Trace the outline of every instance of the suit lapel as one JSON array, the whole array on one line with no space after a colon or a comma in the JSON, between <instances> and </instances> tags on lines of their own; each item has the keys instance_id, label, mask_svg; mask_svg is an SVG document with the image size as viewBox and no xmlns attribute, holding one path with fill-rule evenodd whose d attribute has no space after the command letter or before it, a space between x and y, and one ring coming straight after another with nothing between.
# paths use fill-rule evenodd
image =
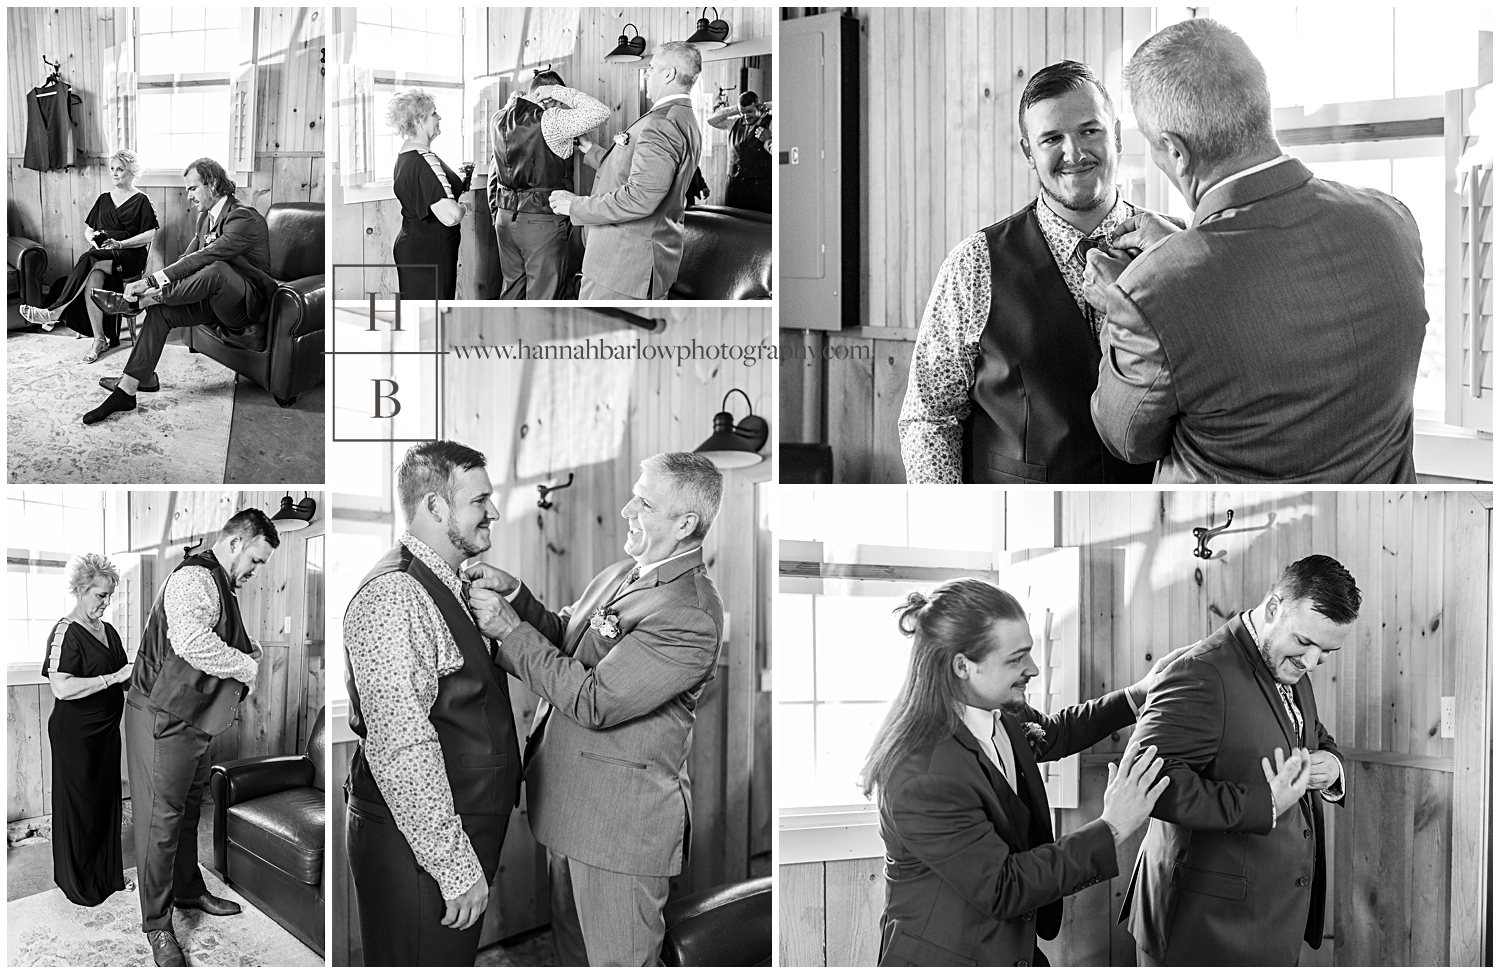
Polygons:
<instances>
[{"instance_id":1,"label":"suit lapel","mask_svg":"<svg viewBox=\"0 0 1500 974\"><path fill-rule=\"evenodd\" d=\"M1248 662L1256 682L1281 729L1289 754L1292 747L1299 746L1291 720L1276 688L1276 682L1266 666L1258 648L1237 613L1228 624Z\"/></svg>"},{"instance_id":2,"label":"suit lapel","mask_svg":"<svg viewBox=\"0 0 1500 974\"><path fill-rule=\"evenodd\" d=\"M977 762L994 792L1004 814L1004 824L1009 827L1010 834L1002 836L1013 849L1030 849L1029 835L1031 814L1027 806L1006 781L1001 773L990 760L977 740L967 726L961 723L954 738L969 751Z\"/></svg>"},{"instance_id":3,"label":"suit lapel","mask_svg":"<svg viewBox=\"0 0 1500 974\"><path fill-rule=\"evenodd\" d=\"M1045 790L1043 777L1020 722L1009 714L1003 714L1002 721L1012 745L1020 795L1030 813L1044 823L1042 827L1044 834L1038 844L1052 841L1050 808Z\"/></svg>"},{"instance_id":4,"label":"suit lapel","mask_svg":"<svg viewBox=\"0 0 1500 974\"><path fill-rule=\"evenodd\" d=\"M613 596L621 582L628 573L633 563L625 560L603 575L598 580L601 584L591 593L586 592L587 598L581 599L577 610L572 617L572 624L564 651L569 656L575 655L584 635L590 628L590 621L596 611L613 601Z\"/></svg>"}]
</instances>

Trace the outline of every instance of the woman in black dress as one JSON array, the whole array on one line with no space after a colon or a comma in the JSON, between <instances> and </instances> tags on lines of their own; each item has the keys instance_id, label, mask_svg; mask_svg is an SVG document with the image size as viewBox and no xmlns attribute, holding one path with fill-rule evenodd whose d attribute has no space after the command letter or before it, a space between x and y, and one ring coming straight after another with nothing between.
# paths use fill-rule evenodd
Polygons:
<instances>
[{"instance_id":1,"label":"woman in black dress","mask_svg":"<svg viewBox=\"0 0 1500 974\"><path fill-rule=\"evenodd\" d=\"M159 225L154 209L147 195L133 186L141 166L137 156L129 150L120 150L110 157L109 164L112 188L99 196L86 219L87 239L94 245L78 259L62 291L48 309L22 305L20 312L25 320L50 331L71 303L95 288L123 291L124 279L141 275L147 262L149 247ZM105 333L103 312L90 301L84 301L93 338L89 352L83 357L86 363L93 363L112 343Z\"/></svg>"},{"instance_id":2,"label":"woman in black dress","mask_svg":"<svg viewBox=\"0 0 1500 974\"><path fill-rule=\"evenodd\" d=\"M120 779L121 745L120 728L124 702L124 687L133 672L118 634L103 618L119 580L118 570L108 559L92 553L71 558L65 570L69 591L77 600L72 611L56 625L49 640L42 673L49 678L56 701L47 727L52 748L54 879L70 901L83 906L98 906L115 891L127 889L123 876L121 835L122 819Z\"/></svg>"},{"instance_id":3,"label":"woman in black dress","mask_svg":"<svg viewBox=\"0 0 1500 974\"><path fill-rule=\"evenodd\" d=\"M403 299L453 300L456 292L456 269L461 234L460 223L470 208L461 199L469 191L473 165L465 166L462 178L431 152L431 142L440 132L440 118L434 98L421 88L406 88L393 95L385 118L392 129L405 139L394 165L394 192L401 205L402 225L392 248ZM437 264L435 289L432 267L410 267L398 265L430 265Z\"/></svg>"}]
</instances>

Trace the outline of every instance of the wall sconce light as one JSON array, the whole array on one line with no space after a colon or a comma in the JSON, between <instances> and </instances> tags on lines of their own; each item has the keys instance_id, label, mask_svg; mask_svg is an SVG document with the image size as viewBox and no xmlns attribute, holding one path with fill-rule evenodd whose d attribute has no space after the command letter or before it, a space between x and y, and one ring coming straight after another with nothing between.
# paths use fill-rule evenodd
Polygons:
<instances>
[{"instance_id":1,"label":"wall sconce light","mask_svg":"<svg viewBox=\"0 0 1500 974\"><path fill-rule=\"evenodd\" d=\"M744 397L750 410L754 408L745 392L736 388L726 394L720 412L713 417L713 434L693 451L705 455L720 469L732 469L751 466L763 460L759 452L769 437L769 423L751 412L737 424L727 409L728 398L737 392Z\"/></svg>"},{"instance_id":2,"label":"wall sconce light","mask_svg":"<svg viewBox=\"0 0 1500 974\"><path fill-rule=\"evenodd\" d=\"M623 33L619 36L617 45L604 59L606 63L626 63L640 61L645 49L645 41L634 24L627 24L624 29L635 31L636 36L632 38Z\"/></svg>"},{"instance_id":3,"label":"wall sconce light","mask_svg":"<svg viewBox=\"0 0 1500 974\"><path fill-rule=\"evenodd\" d=\"M715 18L711 23L704 15L697 20L696 32L686 41L701 51L714 50L726 47L730 29L728 22L719 18L717 7L712 7L715 11ZM705 7L702 11L705 15L709 7Z\"/></svg>"},{"instance_id":4,"label":"wall sconce light","mask_svg":"<svg viewBox=\"0 0 1500 974\"><path fill-rule=\"evenodd\" d=\"M302 501L294 503L289 493L283 497L279 511L270 519L280 533L303 530L309 527L315 515L317 506L314 499L305 494Z\"/></svg>"}]
</instances>

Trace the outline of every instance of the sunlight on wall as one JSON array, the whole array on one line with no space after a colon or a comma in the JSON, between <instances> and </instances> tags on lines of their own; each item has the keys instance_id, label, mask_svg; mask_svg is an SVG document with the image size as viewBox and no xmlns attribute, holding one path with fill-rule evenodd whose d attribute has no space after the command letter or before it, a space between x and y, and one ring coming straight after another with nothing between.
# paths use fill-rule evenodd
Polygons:
<instances>
[{"instance_id":1,"label":"sunlight on wall","mask_svg":"<svg viewBox=\"0 0 1500 974\"><path fill-rule=\"evenodd\" d=\"M580 346L575 342L537 342L543 360L527 364L523 384L529 386L519 423L527 425L527 433L516 442L514 469L518 478L536 478L551 472L611 461L619 457L629 418L634 369L603 367L599 360L562 360ZM589 345L623 345L635 338L631 332L616 331L588 338Z\"/></svg>"}]
</instances>

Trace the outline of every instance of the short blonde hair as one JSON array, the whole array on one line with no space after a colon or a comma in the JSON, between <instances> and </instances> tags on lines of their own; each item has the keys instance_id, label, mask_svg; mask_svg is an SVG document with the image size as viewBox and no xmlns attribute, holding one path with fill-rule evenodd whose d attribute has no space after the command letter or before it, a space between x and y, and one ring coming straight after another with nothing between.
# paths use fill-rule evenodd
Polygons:
<instances>
[{"instance_id":1,"label":"short blonde hair","mask_svg":"<svg viewBox=\"0 0 1500 974\"><path fill-rule=\"evenodd\" d=\"M133 180L139 176L141 169L140 160L136 153L128 149L120 149L109 157L109 162L119 161L129 176Z\"/></svg>"},{"instance_id":2,"label":"short blonde hair","mask_svg":"<svg viewBox=\"0 0 1500 974\"><path fill-rule=\"evenodd\" d=\"M409 138L415 135L418 125L436 109L436 99L421 87L408 87L397 91L392 97L386 113L386 123L399 135Z\"/></svg>"},{"instance_id":3,"label":"short blonde hair","mask_svg":"<svg viewBox=\"0 0 1500 974\"><path fill-rule=\"evenodd\" d=\"M99 578L106 578L117 586L120 579L118 568L105 556L91 553L72 556L67 563L64 572L66 584L70 595L76 598L81 596Z\"/></svg>"}]
</instances>

